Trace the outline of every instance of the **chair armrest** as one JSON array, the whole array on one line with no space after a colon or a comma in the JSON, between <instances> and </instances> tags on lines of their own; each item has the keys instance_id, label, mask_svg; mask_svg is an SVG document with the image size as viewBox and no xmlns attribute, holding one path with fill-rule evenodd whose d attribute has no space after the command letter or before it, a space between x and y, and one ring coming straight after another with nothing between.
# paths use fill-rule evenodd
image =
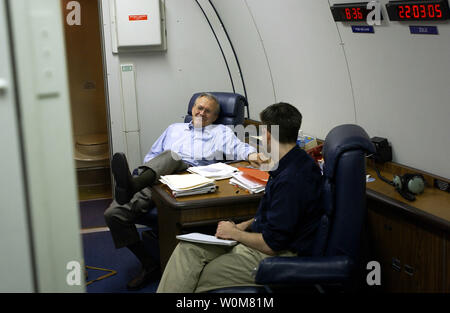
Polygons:
<instances>
[{"instance_id":1,"label":"chair armrest","mask_svg":"<svg viewBox=\"0 0 450 313\"><path fill-rule=\"evenodd\" d=\"M255 280L257 284L270 285L295 285L335 283L343 283L349 279L354 265L353 261L348 256L339 256L325 257L322 256L318 257L270 257L261 261L256 274Z\"/></svg>"}]
</instances>

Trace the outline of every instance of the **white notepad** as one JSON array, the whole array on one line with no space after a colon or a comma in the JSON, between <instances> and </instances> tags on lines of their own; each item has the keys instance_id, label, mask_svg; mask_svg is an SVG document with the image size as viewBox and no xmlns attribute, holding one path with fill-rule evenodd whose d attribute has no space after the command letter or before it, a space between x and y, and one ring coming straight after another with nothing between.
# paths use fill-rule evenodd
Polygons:
<instances>
[{"instance_id":1,"label":"white notepad","mask_svg":"<svg viewBox=\"0 0 450 313\"><path fill-rule=\"evenodd\" d=\"M200 243L209 244L221 245L228 246L233 246L237 244L238 242L234 240L228 240L220 239L214 236L198 233L190 233L188 234L180 235L176 236L177 239L187 241Z\"/></svg>"}]
</instances>

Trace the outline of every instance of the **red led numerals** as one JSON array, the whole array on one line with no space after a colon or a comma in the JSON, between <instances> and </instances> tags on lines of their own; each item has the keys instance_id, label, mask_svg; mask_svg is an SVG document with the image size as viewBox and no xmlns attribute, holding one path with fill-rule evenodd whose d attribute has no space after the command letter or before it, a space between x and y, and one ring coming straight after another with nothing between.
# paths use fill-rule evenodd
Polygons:
<instances>
[{"instance_id":1,"label":"red led numerals","mask_svg":"<svg viewBox=\"0 0 450 313\"><path fill-rule=\"evenodd\" d=\"M354 19L356 19L361 20L363 17L361 10L361 8L357 8L352 10L354 11L353 13Z\"/></svg>"},{"instance_id":2,"label":"red led numerals","mask_svg":"<svg viewBox=\"0 0 450 313\"><path fill-rule=\"evenodd\" d=\"M402 5L398 6L398 17L401 19L414 19L437 18L442 18L442 12L440 4L431 4L427 5Z\"/></svg>"},{"instance_id":3,"label":"red led numerals","mask_svg":"<svg viewBox=\"0 0 450 313\"><path fill-rule=\"evenodd\" d=\"M352 19L351 16L351 10L349 8L345 8L345 12L346 18L347 20L351 20Z\"/></svg>"},{"instance_id":4,"label":"red led numerals","mask_svg":"<svg viewBox=\"0 0 450 313\"><path fill-rule=\"evenodd\" d=\"M361 9L362 8L345 8L345 15L347 20L361 20L363 19L363 15Z\"/></svg>"},{"instance_id":5,"label":"red led numerals","mask_svg":"<svg viewBox=\"0 0 450 313\"><path fill-rule=\"evenodd\" d=\"M433 7L435 7L436 15L437 18L442 18L442 12L439 4L438 4Z\"/></svg>"}]
</instances>

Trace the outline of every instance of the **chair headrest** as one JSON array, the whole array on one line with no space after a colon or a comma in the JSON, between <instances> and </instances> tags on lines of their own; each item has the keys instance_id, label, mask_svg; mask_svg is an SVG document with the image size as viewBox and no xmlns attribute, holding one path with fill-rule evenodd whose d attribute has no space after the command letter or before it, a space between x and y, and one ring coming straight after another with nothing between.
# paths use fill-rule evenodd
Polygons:
<instances>
[{"instance_id":1,"label":"chair headrest","mask_svg":"<svg viewBox=\"0 0 450 313\"><path fill-rule=\"evenodd\" d=\"M208 92L217 98L221 109L220 114L218 118L213 124L236 125L243 124L244 120L244 112L245 106L249 106L245 97L241 95L236 93L222 92ZM192 108L197 98L201 93L195 93L191 98L188 107L188 114L185 119L185 122L190 122L192 118Z\"/></svg>"},{"instance_id":2,"label":"chair headrest","mask_svg":"<svg viewBox=\"0 0 450 313\"><path fill-rule=\"evenodd\" d=\"M325 161L324 174L327 177L333 177L337 161L342 153L352 150L363 150L365 153L370 154L375 152L375 148L368 135L362 127L352 124L345 124L334 127L326 137L322 153Z\"/></svg>"}]
</instances>

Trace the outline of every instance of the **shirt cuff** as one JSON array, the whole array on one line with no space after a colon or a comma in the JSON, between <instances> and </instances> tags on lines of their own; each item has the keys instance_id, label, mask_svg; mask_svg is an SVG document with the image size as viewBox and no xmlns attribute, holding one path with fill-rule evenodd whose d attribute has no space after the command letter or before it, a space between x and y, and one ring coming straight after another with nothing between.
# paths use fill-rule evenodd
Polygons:
<instances>
[{"instance_id":1,"label":"shirt cuff","mask_svg":"<svg viewBox=\"0 0 450 313\"><path fill-rule=\"evenodd\" d=\"M256 153L257 152L256 149L250 146L249 145L250 149L250 150L248 154L247 155L245 160L249 161L247 160L249 160L249 155L253 153Z\"/></svg>"},{"instance_id":2,"label":"shirt cuff","mask_svg":"<svg viewBox=\"0 0 450 313\"><path fill-rule=\"evenodd\" d=\"M285 249L285 247L281 246L280 243L273 239L273 236L271 232L267 230L263 230L262 232L262 236L266 244L274 251L280 251Z\"/></svg>"}]
</instances>

